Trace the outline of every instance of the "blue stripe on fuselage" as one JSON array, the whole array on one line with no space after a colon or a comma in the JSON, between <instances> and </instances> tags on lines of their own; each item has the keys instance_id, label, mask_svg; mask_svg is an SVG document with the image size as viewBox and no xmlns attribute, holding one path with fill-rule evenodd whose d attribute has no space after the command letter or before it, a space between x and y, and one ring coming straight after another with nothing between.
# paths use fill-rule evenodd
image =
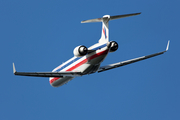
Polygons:
<instances>
[{"instance_id":1,"label":"blue stripe on fuselage","mask_svg":"<svg viewBox=\"0 0 180 120\"><path fill-rule=\"evenodd\" d=\"M70 61L64 65L60 68L54 71L55 72L61 71L61 70L65 68L71 64L82 58L83 57L76 57L76 58ZM107 44L102 44L104 45L101 45L92 49L93 50L98 50L99 49L107 46Z\"/></svg>"},{"instance_id":2,"label":"blue stripe on fuselage","mask_svg":"<svg viewBox=\"0 0 180 120\"><path fill-rule=\"evenodd\" d=\"M104 45L101 45L97 47L92 49L93 50L98 50L99 49L107 46L107 44L102 44Z\"/></svg>"}]
</instances>

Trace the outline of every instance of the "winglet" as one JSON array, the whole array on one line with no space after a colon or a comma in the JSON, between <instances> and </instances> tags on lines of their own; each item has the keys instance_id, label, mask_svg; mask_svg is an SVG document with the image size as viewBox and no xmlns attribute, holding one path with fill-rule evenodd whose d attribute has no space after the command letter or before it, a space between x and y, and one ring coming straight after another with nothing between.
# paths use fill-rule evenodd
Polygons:
<instances>
[{"instance_id":1,"label":"winglet","mask_svg":"<svg viewBox=\"0 0 180 120\"><path fill-rule=\"evenodd\" d=\"M166 49L167 52L169 48L169 46L170 41L169 39Z\"/></svg>"},{"instance_id":2,"label":"winglet","mask_svg":"<svg viewBox=\"0 0 180 120\"><path fill-rule=\"evenodd\" d=\"M13 64L13 72L15 75L16 71L14 63Z\"/></svg>"}]
</instances>

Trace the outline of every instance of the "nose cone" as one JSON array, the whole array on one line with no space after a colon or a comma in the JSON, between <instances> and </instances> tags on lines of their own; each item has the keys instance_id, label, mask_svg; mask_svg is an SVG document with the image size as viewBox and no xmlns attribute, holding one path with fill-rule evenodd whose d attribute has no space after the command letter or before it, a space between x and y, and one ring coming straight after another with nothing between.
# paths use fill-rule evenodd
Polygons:
<instances>
[{"instance_id":1,"label":"nose cone","mask_svg":"<svg viewBox=\"0 0 180 120\"><path fill-rule=\"evenodd\" d=\"M54 78L49 78L50 85L54 87L58 87L63 85L67 83L68 82L74 78L72 77L52 77Z\"/></svg>"},{"instance_id":2,"label":"nose cone","mask_svg":"<svg viewBox=\"0 0 180 120\"><path fill-rule=\"evenodd\" d=\"M52 77L50 78L49 79L50 85L54 87L58 87L57 82L57 81L62 78L58 77Z\"/></svg>"}]
</instances>

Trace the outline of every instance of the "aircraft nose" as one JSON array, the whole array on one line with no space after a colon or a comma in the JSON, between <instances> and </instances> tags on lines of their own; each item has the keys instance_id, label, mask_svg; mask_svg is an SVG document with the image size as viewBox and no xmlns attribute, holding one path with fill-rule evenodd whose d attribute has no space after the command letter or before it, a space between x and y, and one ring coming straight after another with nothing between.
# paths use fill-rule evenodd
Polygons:
<instances>
[{"instance_id":1,"label":"aircraft nose","mask_svg":"<svg viewBox=\"0 0 180 120\"><path fill-rule=\"evenodd\" d=\"M54 77L52 78L53 77L49 78L49 80L50 84L51 84L59 79L61 77Z\"/></svg>"}]
</instances>

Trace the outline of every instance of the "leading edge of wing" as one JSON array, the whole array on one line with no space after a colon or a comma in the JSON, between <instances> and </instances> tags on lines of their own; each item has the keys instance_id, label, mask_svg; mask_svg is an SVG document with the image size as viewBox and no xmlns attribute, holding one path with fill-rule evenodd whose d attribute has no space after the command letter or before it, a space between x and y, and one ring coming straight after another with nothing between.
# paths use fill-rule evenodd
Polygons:
<instances>
[{"instance_id":1,"label":"leading edge of wing","mask_svg":"<svg viewBox=\"0 0 180 120\"><path fill-rule=\"evenodd\" d=\"M14 75L27 76L42 77L57 77L70 76L73 77L80 76L84 75L80 72L73 72L69 71L63 72L18 72L16 71L14 63L13 64L13 71Z\"/></svg>"},{"instance_id":2,"label":"leading edge of wing","mask_svg":"<svg viewBox=\"0 0 180 120\"><path fill-rule=\"evenodd\" d=\"M136 62L147 59L153 57L160 55L166 52L167 50L168 52L169 46L170 41L169 40L165 51L160 52L148 55L136 58L124 61L112 64L110 64L106 66L100 67L98 70L98 72L102 72L108 70L119 67L130 64Z\"/></svg>"}]
</instances>

